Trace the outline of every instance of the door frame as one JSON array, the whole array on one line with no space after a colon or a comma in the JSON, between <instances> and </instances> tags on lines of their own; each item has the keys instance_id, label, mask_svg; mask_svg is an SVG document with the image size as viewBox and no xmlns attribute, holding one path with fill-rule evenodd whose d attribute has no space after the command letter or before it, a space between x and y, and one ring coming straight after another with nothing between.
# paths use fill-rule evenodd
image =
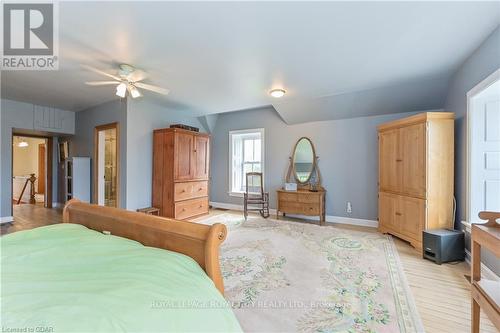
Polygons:
<instances>
[{"instance_id":1,"label":"door frame","mask_svg":"<svg viewBox=\"0 0 500 333\"><path fill-rule=\"evenodd\" d=\"M12 143L15 136L34 138L45 139L46 145L46 174L44 200L44 208L53 208L53 137L33 134L26 134L18 133L12 130L11 139ZM12 147L10 147L11 151L11 204L11 211L13 215L13 207L12 203L14 199L13 196L13 172L14 152Z\"/></svg>"},{"instance_id":2,"label":"door frame","mask_svg":"<svg viewBox=\"0 0 500 333\"><path fill-rule=\"evenodd\" d=\"M40 164L41 166L40 159L40 155L41 157L40 151L43 146L43 161L44 163L42 164L44 169L43 186L44 200L44 204L46 200L45 201L46 183L45 185L46 179L45 175L46 173L46 168L47 164L46 162L47 154L46 149L47 151L47 144L46 142L43 144L39 144L38 147L38 170L40 175ZM40 178L39 176L38 182L37 193L39 193L40 187Z\"/></svg>"},{"instance_id":3,"label":"door frame","mask_svg":"<svg viewBox=\"0 0 500 333\"><path fill-rule=\"evenodd\" d=\"M498 81L500 81L500 69L498 69L484 79L467 92L466 96L467 100L466 121L466 132L467 130L465 162L466 168L466 222L472 223L471 210L470 204L471 188L470 176L471 170L471 135L471 112L473 112L473 106L472 99L493 84Z\"/></svg>"},{"instance_id":4,"label":"door frame","mask_svg":"<svg viewBox=\"0 0 500 333\"><path fill-rule=\"evenodd\" d=\"M97 126L94 129L94 148L93 154L94 156L93 171L92 202L97 205L98 201L98 150L99 140L98 135L100 131L111 129L116 129L116 156L117 172L116 189L117 193L116 198L116 208L121 208L120 199L120 177L121 173L120 162L120 128L118 122L114 122L106 124Z\"/></svg>"}]
</instances>

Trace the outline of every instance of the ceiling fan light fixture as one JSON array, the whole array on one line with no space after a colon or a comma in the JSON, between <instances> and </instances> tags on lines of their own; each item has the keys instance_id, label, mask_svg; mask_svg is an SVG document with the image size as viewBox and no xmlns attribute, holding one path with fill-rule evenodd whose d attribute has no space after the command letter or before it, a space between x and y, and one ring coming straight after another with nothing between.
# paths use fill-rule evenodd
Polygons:
<instances>
[{"instance_id":1,"label":"ceiling fan light fixture","mask_svg":"<svg viewBox=\"0 0 500 333\"><path fill-rule=\"evenodd\" d=\"M124 98L126 94L127 86L126 84L122 82L116 88L116 95L122 98Z\"/></svg>"},{"instance_id":2,"label":"ceiling fan light fixture","mask_svg":"<svg viewBox=\"0 0 500 333\"><path fill-rule=\"evenodd\" d=\"M138 89L135 86L131 85L130 88L130 95L133 97L131 98L136 98L142 96Z\"/></svg>"},{"instance_id":3,"label":"ceiling fan light fixture","mask_svg":"<svg viewBox=\"0 0 500 333\"><path fill-rule=\"evenodd\" d=\"M160 94L165 95L169 94L169 90L158 86L141 82L147 78L148 74L142 70L138 69L133 66L125 64L120 64L117 75L111 74L105 71L86 65L80 65L84 68L93 72L113 79L115 81L89 81L84 83L90 86L97 86L116 85L116 95L122 98L127 97L127 90L130 97L135 98L143 96L139 89L142 89L154 92Z\"/></svg>"},{"instance_id":4,"label":"ceiling fan light fixture","mask_svg":"<svg viewBox=\"0 0 500 333\"><path fill-rule=\"evenodd\" d=\"M279 98L283 97L286 93L287 92L283 89L272 89L269 93L272 97L277 98Z\"/></svg>"}]
</instances>

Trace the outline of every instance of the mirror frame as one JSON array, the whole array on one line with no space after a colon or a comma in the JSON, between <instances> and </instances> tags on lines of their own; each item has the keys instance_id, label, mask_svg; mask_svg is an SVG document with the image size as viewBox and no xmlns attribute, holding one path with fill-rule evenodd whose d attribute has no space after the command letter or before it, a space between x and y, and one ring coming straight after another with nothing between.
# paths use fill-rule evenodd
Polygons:
<instances>
[{"instance_id":1,"label":"mirror frame","mask_svg":"<svg viewBox=\"0 0 500 333\"><path fill-rule=\"evenodd\" d=\"M291 160L292 166L292 172L295 179L297 183L301 185L305 185L309 183L317 167L316 162L317 157L314 145L310 139L311 138L305 137L300 137L295 144L292 154ZM298 145L302 140L307 140L309 143L312 149L312 166L311 170L307 179L303 181L300 181L297 176L297 173L295 167L296 150Z\"/></svg>"},{"instance_id":2,"label":"mirror frame","mask_svg":"<svg viewBox=\"0 0 500 333\"><path fill-rule=\"evenodd\" d=\"M309 190L322 190L321 181L321 175L318 164L319 157L316 154L315 146L312 141L309 137L300 137L295 144L292 152L292 156L289 156L289 165L285 181L288 183L296 183L299 189L305 189L309 188ZM313 166L310 175L306 181L302 182L297 179L295 170L294 163L295 152L298 144L302 139L308 140L312 148L313 152ZM315 183L311 185L311 179L314 173L315 175ZM293 181L292 178L292 173L293 175Z\"/></svg>"}]
</instances>

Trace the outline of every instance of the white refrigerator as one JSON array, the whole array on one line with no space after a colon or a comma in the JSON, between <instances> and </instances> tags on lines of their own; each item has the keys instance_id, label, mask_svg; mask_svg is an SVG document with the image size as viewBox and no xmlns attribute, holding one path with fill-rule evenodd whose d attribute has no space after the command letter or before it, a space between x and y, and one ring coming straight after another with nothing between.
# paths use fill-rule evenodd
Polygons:
<instances>
[{"instance_id":1,"label":"white refrigerator","mask_svg":"<svg viewBox=\"0 0 500 333\"><path fill-rule=\"evenodd\" d=\"M80 200L81 201L90 203L91 197L91 159L88 157L73 157L73 161L72 165L73 169L72 176L72 197Z\"/></svg>"}]
</instances>

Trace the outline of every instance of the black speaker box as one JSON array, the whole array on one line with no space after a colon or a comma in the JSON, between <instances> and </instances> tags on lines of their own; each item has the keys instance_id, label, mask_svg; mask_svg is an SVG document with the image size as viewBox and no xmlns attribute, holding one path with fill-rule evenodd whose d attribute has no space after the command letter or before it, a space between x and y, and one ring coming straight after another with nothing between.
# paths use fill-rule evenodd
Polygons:
<instances>
[{"instance_id":1,"label":"black speaker box","mask_svg":"<svg viewBox=\"0 0 500 333\"><path fill-rule=\"evenodd\" d=\"M455 261L463 261L465 258L465 250L464 235L463 231L442 229L437 229L435 230L429 230L423 231L423 258L433 261L438 264Z\"/></svg>"}]
</instances>

